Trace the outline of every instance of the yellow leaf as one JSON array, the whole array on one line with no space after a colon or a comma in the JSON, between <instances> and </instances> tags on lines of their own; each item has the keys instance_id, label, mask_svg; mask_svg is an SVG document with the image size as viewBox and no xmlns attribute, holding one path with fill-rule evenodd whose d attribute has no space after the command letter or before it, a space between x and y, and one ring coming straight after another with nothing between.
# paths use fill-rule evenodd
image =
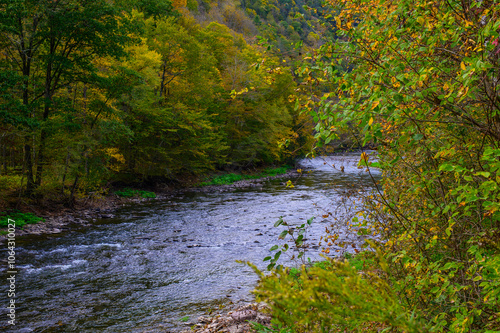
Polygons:
<instances>
[{"instance_id":1,"label":"yellow leaf","mask_svg":"<svg viewBox=\"0 0 500 333\"><path fill-rule=\"evenodd\" d=\"M380 102L378 100L374 102L371 108L372 110L377 106L378 106Z\"/></svg>"},{"instance_id":2,"label":"yellow leaf","mask_svg":"<svg viewBox=\"0 0 500 333\"><path fill-rule=\"evenodd\" d=\"M364 152L363 152L360 157L360 164L366 164L364 163L368 162L369 156Z\"/></svg>"},{"instance_id":3,"label":"yellow leaf","mask_svg":"<svg viewBox=\"0 0 500 333\"><path fill-rule=\"evenodd\" d=\"M337 24L337 26L340 30L341 26L341 21L339 17L335 17L335 20Z\"/></svg>"},{"instance_id":4,"label":"yellow leaf","mask_svg":"<svg viewBox=\"0 0 500 333\"><path fill-rule=\"evenodd\" d=\"M369 126L371 126L373 122L373 117L371 117L368 123Z\"/></svg>"},{"instance_id":5,"label":"yellow leaf","mask_svg":"<svg viewBox=\"0 0 500 333\"><path fill-rule=\"evenodd\" d=\"M461 66L460 64L462 70L465 70L466 68L465 64L463 63L465 62L461 62Z\"/></svg>"}]
</instances>

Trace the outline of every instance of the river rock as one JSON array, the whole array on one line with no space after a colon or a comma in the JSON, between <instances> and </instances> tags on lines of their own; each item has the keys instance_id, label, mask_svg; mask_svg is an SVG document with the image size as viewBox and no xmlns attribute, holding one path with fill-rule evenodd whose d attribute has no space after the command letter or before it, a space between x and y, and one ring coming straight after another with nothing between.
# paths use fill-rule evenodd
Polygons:
<instances>
[{"instance_id":1,"label":"river rock","mask_svg":"<svg viewBox=\"0 0 500 333\"><path fill-rule=\"evenodd\" d=\"M208 316L201 316L197 318L197 321L202 324L207 323L208 323L212 322L213 318Z\"/></svg>"},{"instance_id":2,"label":"river rock","mask_svg":"<svg viewBox=\"0 0 500 333\"><path fill-rule=\"evenodd\" d=\"M214 333L218 332L235 333L246 333L252 331L250 321L257 322L264 325L269 325L272 317L268 314L260 312L269 308L263 303L252 303L240 307L234 310L221 315L218 315L214 317L202 316L198 318L198 324L194 326L190 332L203 333ZM186 333L189 331L183 331L180 333Z\"/></svg>"},{"instance_id":3,"label":"river rock","mask_svg":"<svg viewBox=\"0 0 500 333\"><path fill-rule=\"evenodd\" d=\"M231 312L231 316L236 322L240 322L253 319L257 316L257 312L253 310L249 309L246 310L236 311L232 313Z\"/></svg>"}]
</instances>

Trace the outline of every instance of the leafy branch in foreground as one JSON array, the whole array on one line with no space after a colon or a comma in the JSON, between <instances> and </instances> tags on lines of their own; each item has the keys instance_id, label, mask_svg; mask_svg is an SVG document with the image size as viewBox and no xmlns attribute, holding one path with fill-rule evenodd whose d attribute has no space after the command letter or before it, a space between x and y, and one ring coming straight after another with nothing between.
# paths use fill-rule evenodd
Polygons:
<instances>
[{"instance_id":1,"label":"leafy branch in foreground","mask_svg":"<svg viewBox=\"0 0 500 333\"><path fill-rule=\"evenodd\" d=\"M339 31L337 39L325 44L303 64L302 73L307 73L313 82L326 82L334 89L314 95L304 107L317 122L317 138L326 143L336 139L341 129L363 135L365 144L371 142L378 146L378 165L382 171L382 179L377 193L365 196L364 223L369 223L381 258L378 264L387 263L387 268L378 276L354 276L339 264L331 273L315 272L312 280L304 280L305 291L298 296L287 289L287 275L279 273L262 281L261 297L274 304L279 318L290 325L305 318L309 330L320 331L365 320L391 326L398 331L469 332L496 332L500 330L500 131L500 88L498 77L500 70L500 8L497 1L438 1L404 0L396 2L355 0L341 1L329 0L338 13L335 19ZM365 305L359 317L350 315L357 307L359 290L363 290Z\"/></svg>"},{"instance_id":2,"label":"leafy branch in foreground","mask_svg":"<svg viewBox=\"0 0 500 333\"><path fill-rule=\"evenodd\" d=\"M264 257L264 261L268 261L270 262L266 269L269 271L276 267L276 269L281 269L283 265L276 265L281 255L291 249L293 250L295 249L299 251L296 257L295 254L292 255L291 260L298 259L302 260L302 263L305 264L305 258L303 257L305 252L304 240L304 236L309 226L312 224L314 217L307 220L307 222L298 226L291 226L280 217L278 221L274 225L274 227L284 226L288 228L280 232L279 239L284 240L289 235L293 243L294 248L290 248L290 246L286 243L281 246L277 245L272 246L270 249L271 252L276 251L273 256Z\"/></svg>"}]
</instances>

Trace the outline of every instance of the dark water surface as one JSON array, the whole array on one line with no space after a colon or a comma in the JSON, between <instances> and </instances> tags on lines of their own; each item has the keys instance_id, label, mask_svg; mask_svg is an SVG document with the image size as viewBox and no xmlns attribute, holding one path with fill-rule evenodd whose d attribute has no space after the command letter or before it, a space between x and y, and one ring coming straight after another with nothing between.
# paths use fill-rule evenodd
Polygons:
<instances>
[{"instance_id":1,"label":"dark water surface","mask_svg":"<svg viewBox=\"0 0 500 333\"><path fill-rule=\"evenodd\" d=\"M351 186L370 185L370 176L355 167L360 154L348 156L302 161L303 166L314 169L294 182L295 188L286 188L281 180L268 182L262 187L222 193L194 193L166 201L159 201L126 207L116 212L116 218L99 221L91 227L56 236L30 236L17 240L16 259L18 270L16 285L16 327L12 330L7 324L7 275L3 271L0 287L0 331L13 332L172 332L186 326L178 319L187 316L193 319L215 306L253 300L250 293L258 279L251 269L234 261L247 260L255 263L262 269L266 267L262 261L272 245L280 243L277 238L282 229L272 227L281 215L289 224L301 224L315 215L315 221L307 237L313 246L307 255L313 259L320 258L317 244L328 222L321 217L326 211L337 212L344 199L344 195ZM338 171L344 165L344 172Z\"/></svg>"}]
</instances>

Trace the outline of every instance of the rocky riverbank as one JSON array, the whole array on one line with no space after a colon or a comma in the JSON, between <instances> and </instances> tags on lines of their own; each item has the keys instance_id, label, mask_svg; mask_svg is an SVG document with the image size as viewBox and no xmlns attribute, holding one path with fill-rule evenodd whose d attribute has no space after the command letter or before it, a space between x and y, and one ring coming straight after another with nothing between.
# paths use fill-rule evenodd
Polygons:
<instances>
[{"instance_id":1,"label":"rocky riverbank","mask_svg":"<svg viewBox=\"0 0 500 333\"><path fill-rule=\"evenodd\" d=\"M246 188L256 188L263 187L266 182L276 179L293 179L301 176L301 174L293 169L284 174L256 179L242 180L226 185L215 185L174 189L168 187L156 189L156 198L120 198L115 193L101 198L95 198L90 196L77 202L73 209L65 208L55 210L51 208L47 208L29 207L29 211L45 219L45 222L41 222L36 224L29 224L16 231L16 237L29 235L57 234L69 231L75 228L91 226L97 220L102 219L113 218L114 214L117 209L127 205L134 205L149 201L164 200L188 193L197 192L205 193L224 192L233 191ZM0 244L7 238L3 235L0 235ZM285 182L282 186L286 186Z\"/></svg>"},{"instance_id":2,"label":"rocky riverbank","mask_svg":"<svg viewBox=\"0 0 500 333\"><path fill-rule=\"evenodd\" d=\"M241 306L231 311L211 316L202 316L197 319L195 323L185 323L192 327L179 333L214 333L218 332L235 333L244 333L253 332L251 321L265 326L269 326L271 322L271 318L268 306L262 303L253 303Z\"/></svg>"}]
</instances>

